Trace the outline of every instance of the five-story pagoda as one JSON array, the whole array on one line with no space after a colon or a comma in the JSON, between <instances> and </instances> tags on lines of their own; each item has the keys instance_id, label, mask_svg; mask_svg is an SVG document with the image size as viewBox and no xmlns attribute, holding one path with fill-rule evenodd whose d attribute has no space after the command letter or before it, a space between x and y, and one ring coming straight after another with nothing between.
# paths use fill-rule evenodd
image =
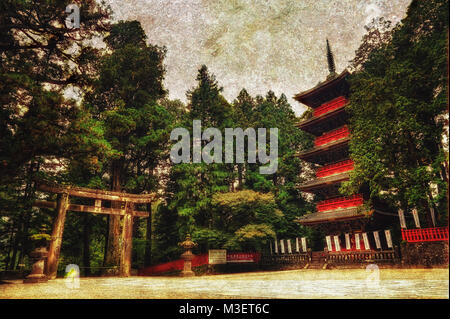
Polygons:
<instances>
[{"instance_id":1,"label":"five-story pagoda","mask_svg":"<svg viewBox=\"0 0 450 319\"><path fill-rule=\"evenodd\" d=\"M327 39L327 51L328 65L330 73L326 80L310 90L297 94L294 98L312 109L312 116L298 124L299 128L315 136L313 148L297 154L301 159L314 164L315 168L316 178L301 185L299 190L314 194L318 200L315 212L299 217L296 221L301 224L320 228L326 235L324 239L324 250L328 252L377 251L392 250L393 246L390 230L385 228L393 221L392 214L387 213L388 209L379 203L368 204L367 190L362 187L359 193L348 196L342 196L339 191L342 182L349 179L349 172L353 170L354 164L349 155L349 143L351 136L348 126L349 113L345 111L349 96L349 86L347 79L349 74L347 70L338 75L335 72L334 60Z\"/></svg>"}]
</instances>

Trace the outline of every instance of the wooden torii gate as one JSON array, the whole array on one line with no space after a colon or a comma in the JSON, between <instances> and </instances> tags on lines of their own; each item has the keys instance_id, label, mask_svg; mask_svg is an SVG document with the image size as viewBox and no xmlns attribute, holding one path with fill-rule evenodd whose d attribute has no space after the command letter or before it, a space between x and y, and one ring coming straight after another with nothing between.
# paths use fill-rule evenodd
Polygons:
<instances>
[{"instance_id":1,"label":"wooden torii gate","mask_svg":"<svg viewBox=\"0 0 450 319\"><path fill-rule=\"evenodd\" d=\"M33 206L43 208L56 208L57 214L53 224L52 232L45 272L49 279L55 279L57 273L58 263L61 247L65 220L67 211L73 211L100 214L119 215L123 216L123 226L121 234L120 276L126 277L130 276L132 249L132 235L133 217L149 217L149 212L134 210L135 204L146 204L151 203L156 196L155 193L139 195L112 191L108 191L77 187L43 184L38 182L36 187L38 191L53 193L57 193L57 202L44 201L38 200L34 202ZM94 199L94 206L71 204L69 201L69 196ZM126 203L122 208L110 208L102 206L102 201L119 202Z\"/></svg>"}]
</instances>

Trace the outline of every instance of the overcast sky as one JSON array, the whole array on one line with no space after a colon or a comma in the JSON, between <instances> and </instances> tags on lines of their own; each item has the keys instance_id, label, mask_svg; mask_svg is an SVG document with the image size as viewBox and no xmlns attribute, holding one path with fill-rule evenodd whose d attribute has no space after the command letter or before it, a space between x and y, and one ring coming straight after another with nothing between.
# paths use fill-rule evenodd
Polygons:
<instances>
[{"instance_id":1,"label":"overcast sky","mask_svg":"<svg viewBox=\"0 0 450 319\"><path fill-rule=\"evenodd\" d=\"M167 46L165 87L169 90L169 98L186 101L186 91L195 86L195 77L200 66L205 63L211 72L215 74L220 85L224 87L224 95L231 103L243 87L253 96L258 94L265 95L270 88L278 95L285 93L298 116L305 110L301 105L292 99L293 95L316 85L319 81L323 81L328 73L326 55L326 38L328 38L335 57L337 72L341 72L347 67L365 32L364 28L373 18L382 16L396 23L403 18L411 0L202 0L106 0L112 7L115 20L136 20L140 21L148 37L150 43Z\"/></svg>"}]
</instances>

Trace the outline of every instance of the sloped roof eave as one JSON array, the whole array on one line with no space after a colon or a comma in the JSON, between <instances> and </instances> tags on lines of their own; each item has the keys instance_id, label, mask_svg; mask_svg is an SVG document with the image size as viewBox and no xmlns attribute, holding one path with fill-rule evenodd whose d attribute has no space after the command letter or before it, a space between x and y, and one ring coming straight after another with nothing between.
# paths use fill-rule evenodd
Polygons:
<instances>
[{"instance_id":1,"label":"sloped roof eave","mask_svg":"<svg viewBox=\"0 0 450 319\"><path fill-rule=\"evenodd\" d=\"M305 98L306 98L321 91L334 83L339 81L350 73L349 72L346 68L343 72L334 78L325 81L320 83L316 86L308 90L302 92L295 95L294 96L293 98L299 102L305 104L304 102Z\"/></svg>"},{"instance_id":2,"label":"sloped roof eave","mask_svg":"<svg viewBox=\"0 0 450 319\"><path fill-rule=\"evenodd\" d=\"M340 209L328 212L319 212L307 214L296 219L294 221L304 225L325 223L330 222L338 221L351 220L363 218L373 214L373 210L367 212L363 212L359 211L357 207L347 209Z\"/></svg>"}]
</instances>

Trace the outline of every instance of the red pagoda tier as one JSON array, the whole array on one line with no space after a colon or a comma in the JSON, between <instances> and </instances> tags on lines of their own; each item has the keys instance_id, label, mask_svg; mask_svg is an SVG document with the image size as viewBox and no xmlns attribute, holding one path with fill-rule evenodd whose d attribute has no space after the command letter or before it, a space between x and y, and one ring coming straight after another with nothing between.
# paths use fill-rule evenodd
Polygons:
<instances>
[{"instance_id":1,"label":"red pagoda tier","mask_svg":"<svg viewBox=\"0 0 450 319\"><path fill-rule=\"evenodd\" d=\"M390 230L386 229L387 221L393 220L383 210L367 204L367 191L361 190L360 194L355 194L351 196L343 196L339 191L342 182L349 179L349 174L354 168L354 164L349 155L349 142L351 138L351 133L347 125L349 116L346 111L349 95L349 86L347 79L349 73L345 71L338 75L334 73L334 67L326 81L307 91L297 94L294 98L299 102L312 108L312 116L298 124L298 128L315 136L314 146L310 149L297 154L302 160L315 164L315 178L299 186L301 191L316 195L319 200L316 204L316 211L297 218L296 222L308 226L318 227L326 233L324 251L334 253L332 252L382 251L393 250L393 245Z\"/></svg>"}]
</instances>

